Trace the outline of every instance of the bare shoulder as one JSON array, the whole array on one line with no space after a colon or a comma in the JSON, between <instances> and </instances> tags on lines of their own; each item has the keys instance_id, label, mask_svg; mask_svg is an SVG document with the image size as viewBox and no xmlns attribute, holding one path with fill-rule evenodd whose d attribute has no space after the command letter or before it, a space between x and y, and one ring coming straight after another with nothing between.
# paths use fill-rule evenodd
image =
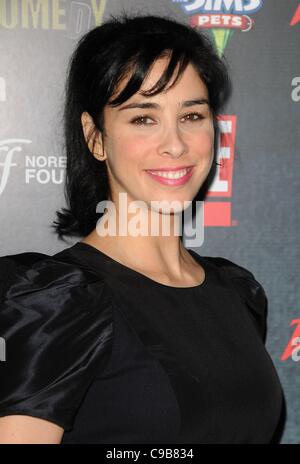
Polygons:
<instances>
[{"instance_id":1,"label":"bare shoulder","mask_svg":"<svg viewBox=\"0 0 300 464\"><path fill-rule=\"evenodd\" d=\"M16 415L14 414L0 417L0 444L60 444L65 429L54 423L40 418L27 415Z\"/></svg>"}]
</instances>

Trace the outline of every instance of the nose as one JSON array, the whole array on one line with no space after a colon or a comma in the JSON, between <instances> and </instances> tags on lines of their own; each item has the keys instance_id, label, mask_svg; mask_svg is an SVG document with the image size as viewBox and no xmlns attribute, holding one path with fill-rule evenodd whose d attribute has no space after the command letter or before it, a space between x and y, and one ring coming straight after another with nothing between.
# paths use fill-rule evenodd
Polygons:
<instances>
[{"instance_id":1,"label":"nose","mask_svg":"<svg viewBox=\"0 0 300 464\"><path fill-rule=\"evenodd\" d=\"M161 137L161 140L158 147L158 153L162 156L170 156L173 158L177 158L181 156L187 152L188 148L187 143L183 139L181 135L177 125L171 125L167 127L169 128L164 128L164 131Z\"/></svg>"}]
</instances>

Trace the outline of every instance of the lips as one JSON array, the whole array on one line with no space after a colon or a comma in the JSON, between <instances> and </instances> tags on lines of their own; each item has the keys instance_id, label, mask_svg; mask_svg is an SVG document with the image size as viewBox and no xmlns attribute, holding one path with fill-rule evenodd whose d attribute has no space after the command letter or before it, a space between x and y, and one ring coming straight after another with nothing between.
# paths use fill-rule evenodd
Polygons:
<instances>
[{"instance_id":1,"label":"lips","mask_svg":"<svg viewBox=\"0 0 300 464\"><path fill-rule=\"evenodd\" d=\"M190 166L186 166L168 167L164 167L152 169L148 169L147 171L167 171L174 172L179 170L188 169L193 167L193 165L188 165Z\"/></svg>"},{"instance_id":2,"label":"lips","mask_svg":"<svg viewBox=\"0 0 300 464\"><path fill-rule=\"evenodd\" d=\"M183 167L179 169L168 169L150 170L146 170L147 174L154 180L162 184L172 186L181 185L186 183L191 177L193 173L193 166L191 167ZM170 177L168 177L166 172L170 173ZM178 174L182 171L181 175Z\"/></svg>"}]
</instances>

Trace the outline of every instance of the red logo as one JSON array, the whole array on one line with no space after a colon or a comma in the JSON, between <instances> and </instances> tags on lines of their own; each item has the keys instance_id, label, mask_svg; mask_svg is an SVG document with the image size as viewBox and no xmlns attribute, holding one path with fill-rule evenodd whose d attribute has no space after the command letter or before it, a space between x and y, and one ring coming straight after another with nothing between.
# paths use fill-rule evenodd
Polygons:
<instances>
[{"instance_id":1,"label":"red logo","mask_svg":"<svg viewBox=\"0 0 300 464\"><path fill-rule=\"evenodd\" d=\"M220 199L224 197L231 201L204 201L204 210L205 226L217 226L228 227L232 226L231 209L232 186L233 174L234 158L236 131L236 115L223 115L217 118L220 129L220 134L218 152L216 161L221 165L217 167L216 174L208 192L206 196L208 198L216 197Z\"/></svg>"},{"instance_id":2,"label":"red logo","mask_svg":"<svg viewBox=\"0 0 300 464\"><path fill-rule=\"evenodd\" d=\"M296 353L299 352L300 348L300 319L296 319L291 321L290 326L297 324L295 329L280 359L283 361L291 357L295 360L299 360L299 354Z\"/></svg>"},{"instance_id":3,"label":"red logo","mask_svg":"<svg viewBox=\"0 0 300 464\"><path fill-rule=\"evenodd\" d=\"M300 22L300 4L297 8L297 9L290 23L290 26L294 26L298 23Z\"/></svg>"}]
</instances>

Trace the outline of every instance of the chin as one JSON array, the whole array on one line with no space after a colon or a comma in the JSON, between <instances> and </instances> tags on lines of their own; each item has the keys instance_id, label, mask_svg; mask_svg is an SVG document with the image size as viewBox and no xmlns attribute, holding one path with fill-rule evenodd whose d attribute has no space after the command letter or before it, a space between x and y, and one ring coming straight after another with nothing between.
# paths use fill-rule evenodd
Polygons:
<instances>
[{"instance_id":1,"label":"chin","mask_svg":"<svg viewBox=\"0 0 300 464\"><path fill-rule=\"evenodd\" d=\"M175 198L171 198L167 199L165 198L147 201L151 210L161 213L159 214L177 214L182 212L188 208L191 204L192 200L190 199L180 199L173 197Z\"/></svg>"}]
</instances>

